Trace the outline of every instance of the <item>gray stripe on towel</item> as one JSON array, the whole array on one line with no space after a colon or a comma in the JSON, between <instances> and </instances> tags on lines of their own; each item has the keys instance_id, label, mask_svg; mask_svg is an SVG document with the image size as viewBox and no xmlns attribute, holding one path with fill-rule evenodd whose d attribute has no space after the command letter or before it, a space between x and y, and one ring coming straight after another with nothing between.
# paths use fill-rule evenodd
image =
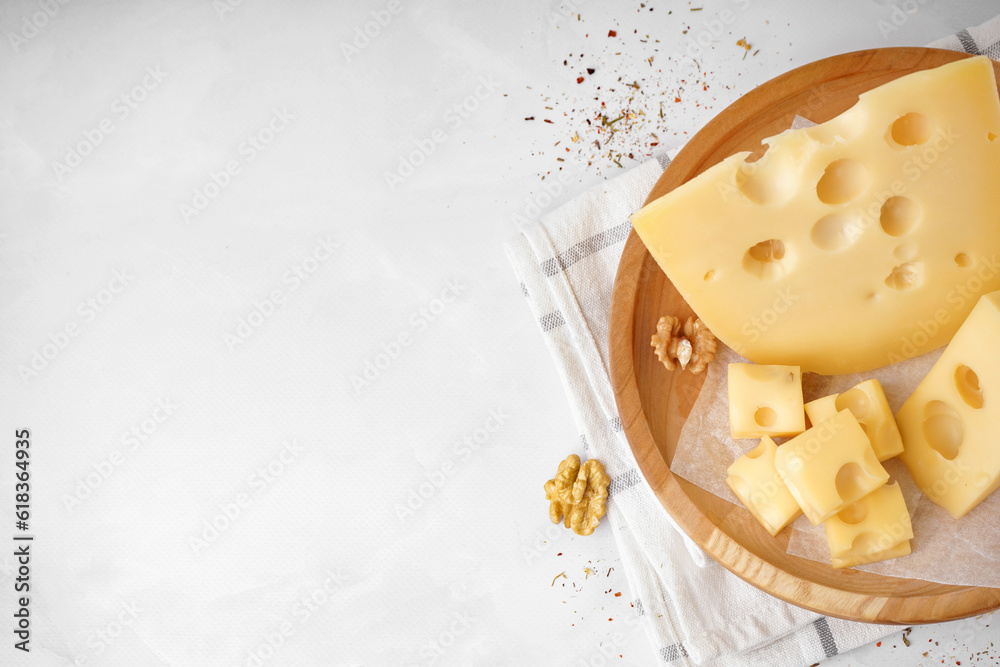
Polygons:
<instances>
[{"instance_id":1,"label":"gray stripe on towel","mask_svg":"<svg viewBox=\"0 0 1000 667\"><path fill-rule=\"evenodd\" d=\"M831 631L826 617L822 617L813 623L819 636L822 647L827 658L837 655L838 651L835 640Z\"/></svg>"},{"instance_id":2,"label":"gray stripe on towel","mask_svg":"<svg viewBox=\"0 0 1000 667\"><path fill-rule=\"evenodd\" d=\"M546 277L552 277L573 264L599 251L623 241L627 238L631 227L630 221L594 235L575 244L554 258L547 259L540 264L541 269Z\"/></svg>"}]
</instances>

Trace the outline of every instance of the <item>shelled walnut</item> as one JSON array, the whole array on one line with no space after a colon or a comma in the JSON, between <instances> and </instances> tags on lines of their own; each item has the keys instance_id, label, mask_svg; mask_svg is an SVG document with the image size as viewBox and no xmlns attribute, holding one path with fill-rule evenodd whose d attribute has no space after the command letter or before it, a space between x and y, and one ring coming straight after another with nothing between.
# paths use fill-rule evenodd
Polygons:
<instances>
[{"instance_id":1,"label":"shelled walnut","mask_svg":"<svg viewBox=\"0 0 1000 667\"><path fill-rule=\"evenodd\" d=\"M544 486L546 497L550 502L549 515L553 523L558 523L563 519L565 528L570 528L577 534L583 536L592 534L606 511L606 503L610 479L601 463L595 459L590 459L581 465L580 457L573 454L560 463L555 478L548 481Z\"/></svg>"},{"instance_id":2,"label":"shelled walnut","mask_svg":"<svg viewBox=\"0 0 1000 667\"><path fill-rule=\"evenodd\" d=\"M690 371L695 374L702 372L713 359L717 348L717 340L700 319L689 317L683 324L679 318L671 316L662 316L657 323L657 332L651 337L651 343L658 358L668 370L674 371L678 362L682 370L687 369L690 363Z\"/></svg>"}]
</instances>

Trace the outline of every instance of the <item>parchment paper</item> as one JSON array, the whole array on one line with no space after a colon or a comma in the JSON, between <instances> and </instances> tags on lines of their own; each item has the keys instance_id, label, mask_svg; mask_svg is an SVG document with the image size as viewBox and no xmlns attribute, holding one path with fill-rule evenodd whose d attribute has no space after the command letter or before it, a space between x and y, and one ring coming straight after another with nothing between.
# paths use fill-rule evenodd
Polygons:
<instances>
[{"instance_id":1,"label":"parchment paper","mask_svg":"<svg viewBox=\"0 0 1000 667\"><path fill-rule=\"evenodd\" d=\"M905 465L896 458L882 463L891 476L890 483L898 480L911 516L914 533L912 555L856 568L889 576L913 578L948 584L1000 587L1000 494L995 494L963 518L956 521L944 510L926 498L915 485ZM671 468L674 473L732 503L742 506L726 484L726 469L738 457L758 445L755 439L732 440L729 430L727 374L728 363L748 363L745 359L721 343L716 359L708 368L706 381L682 430ZM916 358L867 373L829 377L811 373L803 373L803 393L805 402L830 394L842 392L866 379L877 377L895 414L940 356L940 350ZM787 553L829 564L830 558L823 526L814 526L802 515L786 529L792 531Z\"/></svg>"}]
</instances>

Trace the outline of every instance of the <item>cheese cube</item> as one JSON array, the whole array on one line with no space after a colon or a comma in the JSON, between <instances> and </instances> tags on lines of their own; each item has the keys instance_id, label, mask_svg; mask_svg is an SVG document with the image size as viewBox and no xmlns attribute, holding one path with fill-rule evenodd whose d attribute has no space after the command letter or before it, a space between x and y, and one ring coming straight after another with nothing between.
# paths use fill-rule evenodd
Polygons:
<instances>
[{"instance_id":1,"label":"cheese cube","mask_svg":"<svg viewBox=\"0 0 1000 667\"><path fill-rule=\"evenodd\" d=\"M1000 292L993 292L981 298L935 365L898 412L897 420L905 448L901 457L921 490L934 502L948 510L956 518L962 517L1000 487Z\"/></svg>"},{"instance_id":2,"label":"cheese cube","mask_svg":"<svg viewBox=\"0 0 1000 667\"><path fill-rule=\"evenodd\" d=\"M781 478L812 524L816 526L886 483L889 475L877 460L866 435L851 412L845 409L777 448L775 466Z\"/></svg>"},{"instance_id":3,"label":"cheese cube","mask_svg":"<svg viewBox=\"0 0 1000 667\"><path fill-rule=\"evenodd\" d=\"M762 366L750 364L728 364L728 392L731 433L733 438L760 438L764 436L787 436L799 434L805 430L805 422L800 369L796 366Z\"/></svg>"},{"instance_id":4,"label":"cheese cube","mask_svg":"<svg viewBox=\"0 0 1000 667\"><path fill-rule=\"evenodd\" d=\"M896 546L888 550L884 551L856 556L852 555L841 557L832 557L831 561L833 567L838 569L848 567L850 567L888 560L900 557L910 555L911 551L911 544L909 540L905 540Z\"/></svg>"},{"instance_id":5,"label":"cheese cube","mask_svg":"<svg viewBox=\"0 0 1000 667\"><path fill-rule=\"evenodd\" d=\"M991 59L977 56L904 76L861 94L858 103L837 117L814 127L790 130L763 141L769 146L759 161L748 163L746 151L717 162L631 216L635 231L674 286L710 330L728 346L757 364L799 364L803 370L830 375L863 372L945 346L980 294L1000 289L1000 139L1000 104Z\"/></svg>"},{"instance_id":6,"label":"cheese cube","mask_svg":"<svg viewBox=\"0 0 1000 667\"><path fill-rule=\"evenodd\" d=\"M885 485L844 509L824 522L828 543L835 568L884 560L894 557L892 550L914 538L909 514L899 485L894 483Z\"/></svg>"},{"instance_id":7,"label":"cheese cube","mask_svg":"<svg viewBox=\"0 0 1000 667\"><path fill-rule=\"evenodd\" d=\"M878 460L883 461L898 455L903 451L902 439L882 387L877 379L870 379L855 386L845 392L824 397L805 404L805 410L812 424L817 424L835 415L839 410L849 409L856 418L868 437Z\"/></svg>"},{"instance_id":8,"label":"cheese cube","mask_svg":"<svg viewBox=\"0 0 1000 667\"><path fill-rule=\"evenodd\" d=\"M773 537L802 511L779 477L774 466L774 458L777 447L769 437L765 436L757 447L737 459L728 469L727 483L743 504Z\"/></svg>"}]
</instances>

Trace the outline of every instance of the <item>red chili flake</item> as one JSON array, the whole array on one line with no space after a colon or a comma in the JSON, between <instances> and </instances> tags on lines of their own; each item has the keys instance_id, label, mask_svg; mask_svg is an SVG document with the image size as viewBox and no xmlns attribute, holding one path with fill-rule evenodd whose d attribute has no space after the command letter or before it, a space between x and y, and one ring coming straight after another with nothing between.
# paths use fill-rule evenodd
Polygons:
<instances>
[{"instance_id":1,"label":"red chili flake","mask_svg":"<svg viewBox=\"0 0 1000 667\"><path fill-rule=\"evenodd\" d=\"M552 121L548 119L544 119L544 122L548 123L553 124L553 121Z\"/></svg>"},{"instance_id":2,"label":"red chili flake","mask_svg":"<svg viewBox=\"0 0 1000 667\"><path fill-rule=\"evenodd\" d=\"M652 142L648 144L650 147L657 146L659 142Z\"/></svg>"},{"instance_id":3,"label":"red chili flake","mask_svg":"<svg viewBox=\"0 0 1000 667\"><path fill-rule=\"evenodd\" d=\"M615 30L609 30L608 37L616 37L617 34Z\"/></svg>"},{"instance_id":4,"label":"red chili flake","mask_svg":"<svg viewBox=\"0 0 1000 667\"><path fill-rule=\"evenodd\" d=\"M584 81L584 77L581 76L577 78L577 83L579 84L583 82Z\"/></svg>"},{"instance_id":5,"label":"red chili flake","mask_svg":"<svg viewBox=\"0 0 1000 667\"><path fill-rule=\"evenodd\" d=\"M682 100L678 97L675 97L674 103L680 103L681 101Z\"/></svg>"},{"instance_id":6,"label":"red chili flake","mask_svg":"<svg viewBox=\"0 0 1000 667\"><path fill-rule=\"evenodd\" d=\"M556 554L558 555L556 556L560 556L563 555L562 552L560 552Z\"/></svg>"},{"instance_id":7,"label":"red chili flake","mask_svg":"<svg viewBox=\"0 0 1000 667\"><path fill-rule=\"evenodd\" d=\"M594 74L595 70L594 68L587 68L586 72L590 75Z\"/></svg>"},{"instance_id":8,"label":"red chili flake","mask_svg":"<svg viewBox=\"0 0 1000 667\"><path fill-rule=\"evenodd\" d=\"M536 119L533 116L531 117L527 117L523 120L527 121L530 121Z\"/></svg>"},{"instance_id":9,"label":"red chili flake","mask_svg":"<svg viewBox=\"0 0 1000 667\"><path fill-rule=\"evenodd\" d=\"M607 620L612 621L613 621L613 618L610 618Z\"/></svg>"},{"instance_id":10,"label":"red chili flake","mask_svg":"<svg viewBox=\"0 0 1000 667\"><path fill-rule=\"evenodd\" d=\"M877 647L881 647L881 641L878 641L876 645Z\"/></svg>"},{"instance_id":11,"label":"red chili flake","mask_svg":"<svg viewBox=\"0 0 1000 667\"><path fill-rule=\"evenodd\" d=\"M615 592L615 597L619 597L621 596L621 592L617 592L616 594Z\"/></svg>"}]
</instances>

